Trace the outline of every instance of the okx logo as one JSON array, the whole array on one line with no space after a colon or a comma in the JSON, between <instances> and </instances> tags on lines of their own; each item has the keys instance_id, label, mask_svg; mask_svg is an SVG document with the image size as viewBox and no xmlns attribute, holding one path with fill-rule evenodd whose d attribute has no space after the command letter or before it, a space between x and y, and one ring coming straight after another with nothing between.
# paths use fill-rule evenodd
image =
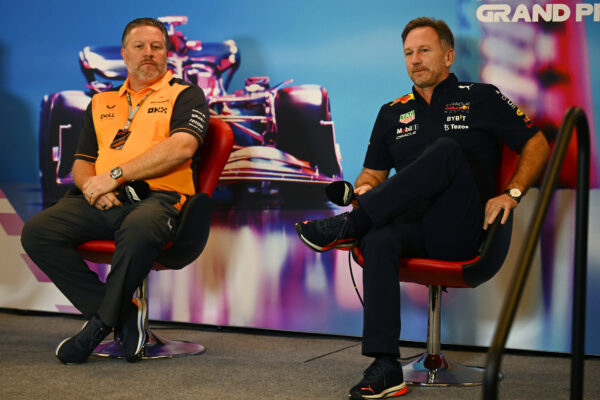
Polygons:
<instances>
[{"instance_id":1,"label":"okx logo","mask_svg":"<svg viewBox=\"0 0 600 400\"><path fill-rule=\"evenodd\" d=\"M168 108L160 106L162 107L149 107L148 109L148 113L167 113L167 109Z\"/></svg>"}]
</instances>

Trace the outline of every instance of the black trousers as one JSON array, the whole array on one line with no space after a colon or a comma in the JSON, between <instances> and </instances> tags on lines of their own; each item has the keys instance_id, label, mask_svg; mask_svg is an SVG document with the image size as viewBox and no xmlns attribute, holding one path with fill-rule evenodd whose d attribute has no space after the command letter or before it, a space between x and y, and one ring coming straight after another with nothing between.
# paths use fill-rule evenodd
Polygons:
<instances>
[{"instance_id":1,"label":"black trousers","mask_svg":"<svg viewBox=\"0 0 600 400\"><path fill-rule=\"evenodd\" d=\"M149 272L157 255L164 245L174 236L179 210L173 206L179 201L180 194L167 192L152 192L146 199L135 203L125 202L122 207L114 207L104 212L89 205L82 194L68 194L55 205L34 216L24 226L21 237L23 248L31 258L49 277L61 291L87 319L96 313L109 327L118 325L123 306L130 302L136 289L143 281ZM91 240L115 240L116 248L106 283L101 282L96 273L90 270L76 249L79 244Z\"/></svg>"},{"instance_id":2,"label":"black trousers","mask_svg":"<svg viewBox=\"0 0 600 400\"><path fill-rule=\"evenodd\" d=\"M399 260L403 257L422 257L449 260L468 259L474 257L481 239L484 214L484 208L472 173L459 145L451 139L441 138L434 142L413 162L382 183L358 198L359 205L366 211L375 226L361 239L360 247L364 258L363 275L364 301L364 316L362 353L370 357L380 354L399 355L398 344L401 326L400 315L400 288L398 280Z\"/></svg>"}]
</instances>

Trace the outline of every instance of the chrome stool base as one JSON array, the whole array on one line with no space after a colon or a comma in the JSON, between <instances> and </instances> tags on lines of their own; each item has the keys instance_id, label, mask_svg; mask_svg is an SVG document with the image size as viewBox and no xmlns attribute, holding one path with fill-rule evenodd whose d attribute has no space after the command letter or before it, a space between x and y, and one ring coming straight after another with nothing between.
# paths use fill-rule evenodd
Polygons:
<instances>
[{"instance_id":1,"label":"chrome stool base","mask_svg":"<svg viewBox=\"0 0 600 400\"><path fill-rule=\"evenodd\" d=\"M149 329L146 330L147 336L146 341L142 350L142 354L141 359L170 358L183 356L200 354L205 352L205 347L199 344L185 341L175 341L167 339L155 333ZM118 358L123 358L124 356L122 352L120 343L118 339L101 342L92 353L98 356Z\"/></svg>"},{"instance_id":2,"label":"chrome stool base","mask_svg":"<svg viewBox=\"0 0 600 400\"><path fill-rule=\"evenodd\" d=\"M483 384L485 371L483 368L463 365L452 361L442 354L435 354L423 353L418 355L411 361L402 364L404 379L407 384L425 386L474 386ZM499 374L499 380L503 377Z\"/></svg>"}]
</instances>

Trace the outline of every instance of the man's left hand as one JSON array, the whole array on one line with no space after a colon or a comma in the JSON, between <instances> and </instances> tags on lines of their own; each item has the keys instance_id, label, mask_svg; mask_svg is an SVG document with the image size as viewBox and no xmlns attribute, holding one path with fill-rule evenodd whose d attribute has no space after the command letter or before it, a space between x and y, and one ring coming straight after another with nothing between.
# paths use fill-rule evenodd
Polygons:
<instances>
[{"instance_id":1,"label":"man's left hand","mask_svg":"<svg viewBox=\"0 0 600 400\"><path fill-rule=\"evenodd\" d=\"M122 202L116 196L115 192L110 192L103 195L98 198L94 205L98 210L106 211L110 209L115 206L123 206Z\"/></svg>"},{"instance_id":2,"label":"man's left hand","mask_svg":"<svg viewBox=\"0 0 600 400\"><path fill-rule=\"evenodd\" d=\"M508 219L511 210L517 207L518 203L517 201L506 194L502 194L498 196L493 198L492 198L486 203L483 229L487 230L488 226L492 224L500 212L504 209L504 213L500 224L505 224Z\"/></svg>"},{"instance_id":3,"label":"man's left hand","mask_svg":"<svg viewBox=\"0 0 600 400\"><path fill-rule=\"evenodd\" d=\"M96 201L102 196L107 193L114 191L119 185L117 181L111 177L109 172L106 172L92 177L85 182L82 188L82 191L86 199L90 205L95 205Z\"/></svg>"}]
</instances>

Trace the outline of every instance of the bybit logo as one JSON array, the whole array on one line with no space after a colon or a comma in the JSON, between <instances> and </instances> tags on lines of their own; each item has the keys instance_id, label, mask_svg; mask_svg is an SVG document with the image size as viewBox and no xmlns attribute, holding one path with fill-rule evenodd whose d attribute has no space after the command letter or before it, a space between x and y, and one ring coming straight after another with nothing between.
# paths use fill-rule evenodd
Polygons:
<instances>
[{"instance_id":1,"label":"bybit logo","mask_svg":"<svg viewBox=\"0 0 600 400\"><path fill-rule=\"evenodd\" d=\"M537 22L541 21L552 22L563 22L568 20L572 15L571 7L565 4L556 3L542 5L538 4L533 4L530 10L526 4L519 4L513 9L509 4L483 4L478 7L476 13L477 19L481 22L487 23L496 22ZM575 5L574 15L576 21L580 22L586 17L592 16L594 22L600 21L600 3L579 3Z\"/></svg>"}]
</instances>

